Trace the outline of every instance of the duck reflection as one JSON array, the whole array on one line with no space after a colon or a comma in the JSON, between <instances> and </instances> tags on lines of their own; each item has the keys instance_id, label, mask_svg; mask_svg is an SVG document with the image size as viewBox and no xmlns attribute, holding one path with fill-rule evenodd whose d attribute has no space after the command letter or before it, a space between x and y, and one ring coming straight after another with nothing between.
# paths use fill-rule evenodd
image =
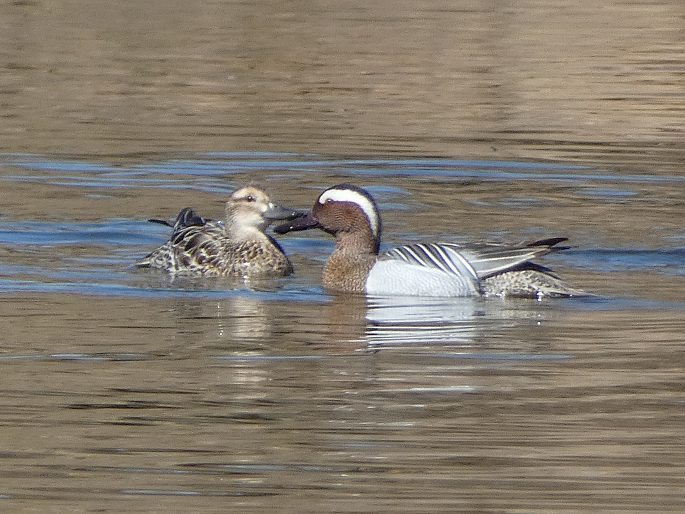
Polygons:
<instances>
[{"instance_id":1,"label":"duck reflection","mask_svg":"<svg viewBox=\"0 0 685 514\"><path fill-rule=\"evenodd\" d=\"M468 344L480 330L479 325L484 314L482 306L472 299L448 299L401 297L366 297L362 295L340 294L333 297L331 302L323 307L323 317L326 321L327 339L337 345L355 343L359 349L406 344Z\"/></svg>"},{"instance_id":2,"label":"duck reflection","mask_svg":"<svg viewBox=\"0 0 685 514\"><path fill-rule=\"evenodd\" d=\"M269 303L260 298L238 294L233 296L216 300L211 300L200 298L186 298L181 301L175 301L172 310L178 323L178 334L180 338L197 345L223 346L234 343L240 347L246 344L251 345L256 342L269 340L273 336L274 318L274 312Z\"/></svg>"},{"instance_id":3,"label":"duck reflection","mask_svg":"<svg viewBox=\"0 0 685 514\"><path fill-rule=\"evenodd\" d=\"M483 320L484 312L481 302L466 298L443 300L431 298L393 297L378 297L369 299L366 317L366 330L365 337L367 344L377 347L400 344L428 345L433 344L450 344L469 345L482 330L479 318Z\"/></svg>"},{"instance_id":4,"label":"duck reflection","mask_svg":"<svg viewBox=\"0 0 685 514\"><path fill-rule=\"evenodd\" d=\"M530 330L531 323L536 325L554 313L548 307L538 302L522 301L497 301L467 298L368 297L357 295L339 294L332 297L331 302L321 308L322 317L317 321L317 325L325 324L321 331L326 334L326 344L337 349L354 346L359 350L368 349L375 350L397 346L458 346L462 349L475 345L487 344L495 333L504 328ZM535 338L534 333L525 338L531 343Z\"/></svg>"},{"instance_id":5,"label":"duck reflection","mask_svg":"<svg viewBox=\"0 0 685 514\"><path fill-rule=\"evenodd\" d=\"M544 349L550 343L544 331L534 329L560 313L553 305L525 300L498 300L462 298L369 297L365 318L364 342L371 350L397 346L457 346L463 349L470 347L492 348L499 335L505 332L516 337L529 350L533 346Z\"/></svg>"},{"instance_id":6,"label":"duck reflection","mask_svg":"<svg viewBox=\"0 0 685 514\"><path fill-rule=\"evenodd\" d=\"M297 299L286 301L273 298L269 292L242 291L219 299L193 298L176 299L172 311L178 323L178 336L187 344L227 349L236 354L244 352L254 353L299 354L341 352L370 349L375 350L397 346L458 346L463 349L475 345L491 345L493 336L504 329L521 332L521 339L535 344L535 331L529 330L557 312L542 303L526 301L499 301L465 298L367 297L362 295L340 294L314 302Z\"/></svg>"}]
</instances>

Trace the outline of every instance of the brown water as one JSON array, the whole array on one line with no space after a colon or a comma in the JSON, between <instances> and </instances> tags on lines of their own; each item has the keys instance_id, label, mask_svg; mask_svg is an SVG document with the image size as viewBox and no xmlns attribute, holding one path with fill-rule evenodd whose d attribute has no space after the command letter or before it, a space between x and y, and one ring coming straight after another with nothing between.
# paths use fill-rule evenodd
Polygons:
<instances>
[{"instance_id":1,"label":"brown water","mask_svg":"<svg viewBox=\"0 0 685 514\"><path fill-rule=\"evenodd\" d=\"M0 5L0 366L2 372L0 434L0 509L4 512L542 512L577 511L681 512L685 503L685 174L685 5L681 2L257 2L74 2L16 2ZM552 301L380 300L328 295L319 287L319 273L332 244L324 234L310 233L281 238L296 267L295 276L250 288L215 282L177 281L132 269L130 264L165 239L165 228L145 222L192 204L207 216L219 216L227 193L250 180L266 184L279 202L305 208L323 188L347 180L369 188L382 206L387 245L409 240L519 239L566 235L575 247L544 260L572 284L601 295L597 299Z\"/></svg>"}]
</instances>

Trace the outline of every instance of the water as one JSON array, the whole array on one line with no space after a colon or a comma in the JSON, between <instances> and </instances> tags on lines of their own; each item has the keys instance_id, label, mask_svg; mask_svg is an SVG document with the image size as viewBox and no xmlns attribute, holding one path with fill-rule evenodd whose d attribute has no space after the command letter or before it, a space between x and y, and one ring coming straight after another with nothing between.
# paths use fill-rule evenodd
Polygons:
<instances>
[{"instance_id":1,"label":"water","mask_svg":"<svg viewBox=\"0 0 685 514\"><path fill-rule=\"evenodd\" d=\"M258 512L515 512L585 511L680 512L685 501L684 413L685 253L681 2L493 5L377 4L178 3L152 2L136 7L108 2L57 4L18 2L0 6L0 348L2 420L0 424L0 510L10 512ZM132 263L162 242L169 230L146 219L172 217L185 205L217 218L230 191L251 181L264 185L279 203L306 209L324 188L345 181L368 187L382 208L385 246L407 241L519 240L566 235L573 248L544 258L564 279L598 297L547 301L455 299L375 299L329 294L320 287L320 274L333 242L319 231L279 237L297 272L291 277L256 283L176 279L132 267Z\"/></svg>"},{"instance_id":2,"label":"water","mask_svg":"<svg viewBox=\"0 0 685 514\"><path fill-rule=\"evenodd\" d=\"M683 199L681 176L624 175L577 166L433 159L411 160L328 160L297 155L221 154L127 166L20 155L3 156L3 190L11 191L29 184L39 198L58 187L79 198L82 208L66 205L46 219L4 217L0 279L2 295L5 440L4 494L11 506L45 501L88 509L106 502L113 510L125 509L133 497L142 511L187 502L189 509L217 509L229 498L235 509L276 508L285 500L290 510L391 510L401 498L414 510L507 509L517 505L544 512L557 507L642 509L655 497L663 510L676 509L682 492L682 336L685 324L683 231L673 223ZM169 216L186 203L216 215L228 191L253 177L279 191L278 201L306 208L323 186L347 179L365 185L377 196L384 214L387 243L426 236L464 240L477 236L533 237L563 233L578 246L546 259L569 281L601 297L541 302L421 299L370 299L328 295L318 286L321 266L333 245L323 233L281 238L296 267L296 275L253 288L240 283L177 280L131 267L133 262L163 240L169 229L144 221L149 216ZM639 198L663 197L671 190L671 202L661 204L649 221L659 232L606 236L581 214ZM150 212L145 191L180 192L183 201ZM65 220L73 211L87 213L93 220ZM130 205L115 217L106 215L123 201ZM565 222L545 218L549 209L559 211ZM631 206L624 217L643 216Z\"/></svg>"}]
</instances>

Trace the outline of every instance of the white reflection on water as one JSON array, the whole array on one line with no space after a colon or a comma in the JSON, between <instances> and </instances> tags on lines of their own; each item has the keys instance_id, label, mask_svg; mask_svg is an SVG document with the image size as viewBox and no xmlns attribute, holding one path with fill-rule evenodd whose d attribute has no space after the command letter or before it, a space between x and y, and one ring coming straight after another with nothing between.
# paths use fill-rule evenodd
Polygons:
<instances>
[{"instance_id":1,"label":"white reflection on water","mask_svg":"<svg viewBox=\"0 0 685 514\"><path fill-rule=\"evenodd\" d=\"M401 297L370 298L366 318L369 324L366 335L369 345L422 344L448 343L466 346L472 343L473 339L482 328L476 319L484 316L483 307L479 301L467 298L451 301L436 299Z\"/></svg>"},{"instance_id":2,"label":"white reflection on water","mask_svg":"<svg viewBox=\"0 0 685 514\"><path fill-rule=\"evenodd\" d=\"M369 299L366 315L367 325L363 341L372 349L435 347L433 355L443 352L443 356L473 357L478 358L485 357L477 351L483 341L493 337L507 327L525 326L534 327L551 321L563 313L564 305L579 301L575 299L544 302L539 301L462 298L375 297ZM508 352L503 358L524 359L529 358L525 354ZM560 355L539 356L535 358L566 358ZM583 308L593 308L589 302ZM450 353L444 353L444 348L450 348ZM492 359L494 355L488 355L487 359Z\"/></svg>"}]
</instances>

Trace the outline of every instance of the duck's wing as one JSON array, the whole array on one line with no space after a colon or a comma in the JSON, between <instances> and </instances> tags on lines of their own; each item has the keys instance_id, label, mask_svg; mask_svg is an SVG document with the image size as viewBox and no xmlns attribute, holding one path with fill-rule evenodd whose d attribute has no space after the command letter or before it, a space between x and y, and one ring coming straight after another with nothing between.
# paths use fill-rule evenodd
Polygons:
<instances>
[{"instance_id":1,"label":"duck's wing","mask_svg":"<svg viewBox=\"0 0 685 514\"><path fill-rule=\"evenodd\" d=\"M222 224L212 221L208 221L203 224L195 224L175 229L170 239L170 245L173 250L178 268L187 268L191 270L195 268L212 268L220 265L228 246L224 230Z\"/></svg>"},{"instance_id":2,"label":"duck's wing","mask_svg":"<svg viewBox=\"0 0 685 514\"><path fill-rule=\"evenodd\" d=\"M212 243L222 234L220 223L204 218L196 213L192 208L187 207L182 209L174 220L167 220L155 218L151 218L147 221L164 225L173 229L168 241L136 263L137 267L150 267L170 270L177 270L199 260L206 261L210 256L218 254L218 246Z\"/></svg>"},{"instance_id":3,"label":"duck's wing","mask_svg":"<svg viewBox=\"0 0 685 514\"><path fill-rule=\"evenodd\" d=\"M370 272L367 281L367 294L406 294L424 296L467 296L480 294L481 290L480 282L473 266L455 249L443 244L427 243L417 243L394 248L382 254Z\"/></svg>"},{"instance_id":4,"label":"duck's wing","mask_svg":"<svg viewBox=\"0 0 685 514\"><path fill-rule=\"evenodd\" d=\"M417 243L394 248L381 255L380 260L398 259L417 266L434 269L450 274L478 281L502 272L514 270L536 258L553 251L565 249L556 245L566 240L566 238L552 238L516 245L509 245L493 243L476 243L463 245L448 243Z\"/></svg>"},{"instance_id":5,"label":"duck's wing","mask_svg":"<svg viewBox=\"0 0 685 514\"><path fill-rule=\"evenodd\" d=\"M137 267L149 267L167 270L173 272L184 270L191 272L202 268L213 267L220 259L225 250L225 237L222 223L206 220L204 224L192 224L188 226L178 223L169 240L161 246L136 263Z\"/></svg>"},{"instance_id":6,"label":"duck's wing","mask_svg":"<svg viewBox=\"0 0 685 514\"><path fill-rule=\"evenodd\" d=\"M179 231L175 238L170 241L172 248L175 273L201 274L207 276L247 276L252 274L261 275L287 275L293 271L290 263L278 244L267 236L267 239L273 241L273 245L259 239L240 241L231 240L226 234L224 224L217 221L209 221L201 226L194 225Z\"/></svg>"},{"instance_id":7,"label":"duck's wing","mask_svg":"<svg viewBox=\"0 0 685 514\"><path fill-rule=\"evenodd\" d=\"M393 248L382 254L379 260L390 260L397 259L416 266L433 269L449 274L453 274L465 277L477 278L477 274L475 268L461 255L459 247L455 245L431 243L416 243Z\"/></svg>"},{"instance_id":8,"label":"duck's wing","mask_svg":"<svg viewBox=\"0 0 685 514\"><path fill-rule=\"evenodd\" d=\"M513 245L494 243L477 243L461 245L446 243L439 245L451 250L469 263L479 278L484 279L505 272L519 269L523 266L535 265L530 261L552 252L568 249L567 246L556 246L568 239L561 237L545 239Z\"/></svg>"}]
</instances>

